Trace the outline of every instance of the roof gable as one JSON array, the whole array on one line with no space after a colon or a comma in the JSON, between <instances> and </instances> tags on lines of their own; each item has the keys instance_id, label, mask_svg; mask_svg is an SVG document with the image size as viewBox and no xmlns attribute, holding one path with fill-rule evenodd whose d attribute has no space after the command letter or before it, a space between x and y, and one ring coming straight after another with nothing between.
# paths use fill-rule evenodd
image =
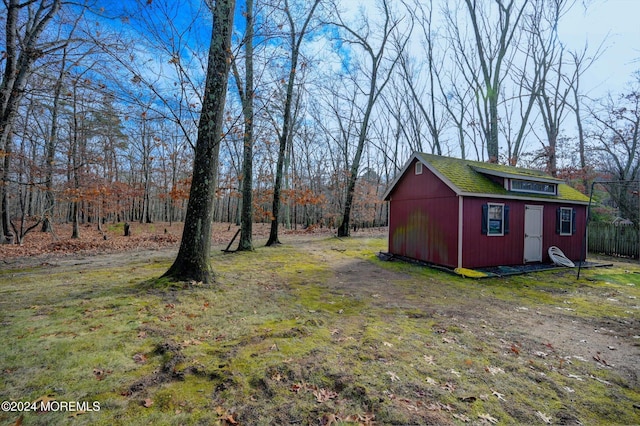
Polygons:
<instances>
[{"instance_id":1,"label":"roof gable","mask_svg":"<svg viewBox=\"0 0 640 426\"><path fill-rule=\"evenodd\" d=\"M455 158L415 152L392 183L384 195L384 200L388 199L401 178L408 170L414 159L421 162L458 195L473 196L482 196L496 198L510 198L558 201L580 204L588 203L588 197L566 184L562 180L554 178L542 172L533 170L490 163L459 159ZM488 177L491 176L557 184L557 195L540 194L509 191L503 186Z\"/></svg>"}]
</instances>

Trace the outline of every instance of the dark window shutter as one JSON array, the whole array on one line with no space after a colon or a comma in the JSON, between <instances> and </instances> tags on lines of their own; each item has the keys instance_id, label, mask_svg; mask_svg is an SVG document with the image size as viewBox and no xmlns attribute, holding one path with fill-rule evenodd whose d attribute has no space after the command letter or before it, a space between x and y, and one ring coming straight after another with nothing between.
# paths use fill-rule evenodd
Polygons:
<instances>
[{"instance_id":1,"label":"dark window shutter","mask_svg":"<svg viewBox=\"0 0 640 426\"><path fill-rule=\"evenodd\" d=\"M576 208L572 209L572 235L576 233Z\"/></svg>"},{"instance_id":2,"label":"dark window shutter","mask_svg":"<svg viewBox=\"0 0 640 426\"><path fill-rule=\"evenodd\" d=\"M504 225L503 231L504 229L504 235L509 234L509 225L510 221L509 220L509 216L510 206L506 205L505 204L503 214L504 212L504 222L503 227Z\"/></svg>"},{"instance_id":3,"label":"dark window shutter","mask_svg":"<svg viewBox=\"0 0 640 426\"><path fill-rule=\"evenodd\" d=\"M487 235L488 234L488 230L487 226L488 222L488 205L483 203L482 208L482 215L481 219L482 219L481 231L483 235Z\"/></svg>"},{"instance_id":4,"label":"dark window shutter","mask_svg":"<svg viewBox=\"0 0 640 426\"><path fill-rule=\"evenodd\" d=\"M561 232L561 208L557 208L556 213L556 234L560 234Z\"/></svg>"}]
</instances>

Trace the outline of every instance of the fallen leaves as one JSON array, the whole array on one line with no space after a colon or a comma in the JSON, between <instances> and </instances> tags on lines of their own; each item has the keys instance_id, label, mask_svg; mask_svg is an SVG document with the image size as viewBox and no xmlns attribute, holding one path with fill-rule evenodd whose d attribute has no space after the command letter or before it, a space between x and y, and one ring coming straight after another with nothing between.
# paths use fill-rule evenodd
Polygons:
<instances>
[{"instance_id":1,"label":"fallen leaves","mask_svg":"<svg viewBox=\"0 0 640 426\"><path fill-rule=\"evenodd\" d=\"M51 402L56 401L56 398L53 397L49 395L43 395L33 401L33 405L39 407L47 406Z\"/></svg>"},{"instance_id":2,"label":"fallen leaves","mask_svg":"<svg viewBox=\"0 0 640 426\"><path fill-rule=\"evenodd\" d=\"M463 414L459 414L455 413L454 412L453 417L456 419L461 421L465 423L467 423L471 422L471 419L467 416Z\"/></svg>"},{"instance_id":3,"label":"fallen leaves","mask_svg":"<svg viewBox=\"0 0 640 426\"><path fill-rule=\"evenodd\" d=\"M228 409L236 405L240 418L229 412L220 412L220 422L245 424L245 410L256 410L278 409L282 420L316 423L327 412L323 424L344 422L365 423L357 412L374 410L380 422L392 417L412 420L441 418L443 423L449 422L482 424L496 418L505 423L514 422L514 411L520 421L543 424L534 413L545 408L534 391L551 384L578 407L587 389L599 384L589 377L590 372L619 384L612 371L603 371L591 357L597 348L606 361L614 363L625 348L622 341L617 352L611 352L605 345L579 346L587 362L577 362L559 371L557 366L569 343L558 338L557 351L526 335L520 321L515 332L497 317L486 331L481 331L477 323L479 310L459 319L450 318L448 309L438 310L423 319L404 319L404 305L399 308L389 302L391 296L383 292L384 286L376 287L384 299L364 313L382 316L357 318L355 314L337 318L332 311L321 311L316 315L307 314L305 305L296 304L292 310L279 302L289 289L285 279L276 279L278 294L265 294L263 286L253 285L254 275L246 278L247 293L231 293L245 284L243 270L237 273L238 283L222 280L223 293L213 289L175 297L153 297L151 301L123 303L116 299L119 314L131 312L129 326L116 337L128 339L120 354L125 366L91 364L81 372L85 381L106 389L133 388L130 378L145 374L144 378L155 379L166 360L176 356L176 350L159 357L150 346L163 338L185 349L184 362L167 365L166 382L147 382L128 402L136 406L132 411L151 413L170 412L154 392L158 388L182 389L177 372L187 376L187 385L212 382L198 390L207 399L206 408L210 421L215 424L218 417L213 410L220 403ZM323 296L334 298L343 293L345 307L352 295L358 298L357 288L344 285ZM114 369L114 375L97 384L91 374L91 365ZM309 336L301 334L286 339L279 333L292 327L309 329ZM93 308L110 307L99 297L99 302L87 304L96 318L104 317ZM433 318L439 319L448 330L444 333L431 332ZM387 388L397 394L396 405L381 400ZM228 393L245 397L244 404L221 398ZM173 330L157 316L169 316L175 313ZM468 330L453 325L466 320L469 315L474 321ZM435 401L448 402L456 408L452 414ZM306 298L305 287L294 285L295 294ZM280 346L281 352L265 353L274 341ZM69 310L75 316L86 307L73 304ZM286 400L287 415L273 403ZM149 395L151 407L143 408L139 402ZM200 413L201 406L193 404L187 412ZM334 344L348 337L355 343L346 345ZM536 317L525 325L534 324L549 318ZM103 332L111 333L111 320L107 320ZM190 366L196 359L204 363L196 369ZM98 323L97 319L84 324L83 329ZM292 384L304 380L316 383L316 387L302 383ZM564 414L553 410L546 413L560 417ZM306 322L317 317L325 324ZM265 326L275 327L276 331L265 333ZM576 389L568 395L565 383ZM568 373L580 374L588 384ZM198 319L188 319L194 312L201 315ZM34 297L30 303L44 303ZM477 418L482 412L491 418ZM202 295L210 296L211 302L206 302ZM35 334L42 333L45 328L37 328ZM443 413L424 413L429 409ZM244 315L248 320L243 323L239 318ZM135 368L135 376L126 373Z\"/></svg>"},{"instance_id":4,"label":"fallen leaves","mask_svg":"<svg viewBox=\"0 0 640 426\"><path fill-rule=\"evenodd\" d=\"M371 413L366 413L362 414L353 414L344 416L339 414L324 414L320 420L320 424L324 426L336 425L344 423L355 423L362 426L367 426L374 425L375 414Z\"/></svg>"},{"instance_id":5,"label":"fallen leaves","mask_svg":"<svg viewBox=\"0 0 640 426\"><path fill-rule=\"evenodd\" d=\"M506 399L504 398L504 394L498 392L494 390L492 390L492 395L497 397L499 401L505 401L506 403Z\"/></svg>"},{"instance_id":6,"label":"fallen leaves","mask_svg":"<svg viewBox=\"0 0 640 426\"><path fill-rule=\"evenodd\" d=\"M135 234L129 237L123 237L121 228L109 229L103 232L92 226L82 227L79 239L71 239L71 224L56 223L57 241L52 241L51 233L41 233L37 232L29 233L25 240L23 245L12 245L6 244L0 245L0 258L28 258L46 254L50 255L63 256L75 253L93 254L98 253L125 252L135 249L153 249L176 246L182 231L180 226L167 226L168 234L159 233L157 224L135 224ZM221 242L228 241L229 235L233 230L227 232L227 227L220 225L214 234L214 240Z\"/></svg>"},{"instance_id":7,"label":"fallen leaves","mask_svg":"<svg viewBox=\"0 0 640 426\"><path fill-rule=\"evenodd\" d=\"M141 353L138 353L133 356L133 358L134 362L138 364L143 364L147 362L147 357L146 355Z\"/></svg>"},{"instance_id":8,"label":"fallen leaves","mask_svg":"<svg viewBox=\"0 0 640 426\"><path fill-rule=\"evenodd\" d=\"M552 417L546 414L539 411L537 411L536 414L545 424L552 424Z\"/></svg>"},{"instance_id":9,"label":"fallen leaves","mask_svg":"<svg viewBox=\"0 0 640 426\"><path fill-rule=\"evenodd\" d=\"M477 416L480 418L480 419L490 423L491 424L496 424L498 423L498 419L495 418L488 414L481 414Z\"/></svg>"},{"instance_id":10,"label":"fallen leaves","mask_svg":"<svg viewBox=\"0 0 640 426\"><path fill-rule=\"evenodd\" d=\"M218 419L221 425L239 425L239 422L236 420L237 414L228 412L223 408L219 406L216 409L216 414L218 415Z\"/></svg>"},{"instance_id":11,"label":"fallen leaves","mask_svg":"<svg viewBox=\"0 0 640 426\"><path fill-rule=\"evenodd\" d=\"M338 394L335 392L322 388L320 389L312 391L315 398L316 396L316 400L319 404L320 403L326 402L332 399L338 398Z\"/></svg>"},{"instance_id":12,"label":"fallen leaves","mask_svg":"<svg viewBox=\"0 0 640 426\"><path fill-rule=\"evenodd\" d=\"M488 366L486 367L485 368L485 372L486 371L493 375L502 374L506 372L501 368L499 367Z\"/></svg>"},{"instance_id":13,"label":"fallen leaves","mask_svg":"<svg viewBox=\"0 0 640 426\"><path fill-rule=\"evenodd\" d=\"M512 344L510 348L510 351L516 355L520 355L520 349L518 345L514 344Z\"/></svg>"},{"instance_id":14,"label":"fallen leaves","mask_svg":"<svg viewBox=\"0 0 640 426\"><path fill-rule=\"evenodd\" d=\"M457 387L454 382L447 381L442 387L441 385L441 389L451 393L455 392L455 391Z\"/></svg>"},{"instance_id":15,"label":"fallen leaves","mask_svg":"<svg viewBox=\"0 0 640 426\"><path fill-rule=\"evenodd\" d=\"M599 382L608 386L612 386L612 383L606 380L598 378L598 377L591 375L590 374L590 378L591 378Z\"/></svg>"},{"instance_id":16,"label":"fallen leaves","mask_svg":"<svg viewBox=\"0 0 640 426\"><path fill-rule=\"evenodd\" d=\"M389 379L393 382L400 381L399 377L394 373L390 371L387 371L386 374L391 378Z\"/></svg>"},{"instance_id":17,"label":"fallen leaves","mask_svg":"<svg viewBox=\"0 0 640 426\"><path fill-rule=\"evenodd\" d=\"M389 393L388 394L389 399L396 401L400 405L406 410L411 412L432 411L437 411L435 412L445 411L453 414L454 409L451 405L442 403L438 401L429 402L425 402L419 399L415 400L399 397L393 394Z\"/></svg>"},{"instance_id":18,"label":"fallen leaves","mask_svg":"<svg viewBox=\"0 0 640 426\"><path fill-rule=\"evenodd\" d=\"M610 365L604 358L603 359L600 352L597 352L596 355L593 356L593 359L603 365L608 367L612 367L611 363Z\"/></svg>"},{"instance_id":19,"label":"fallen leaves","mask_svg":"<svg viewBox=\"0 0 640 426\"><path fill-rule=\"evenodd\" d=\"M299 382L301 383L296 383L291 386L291 391L295 393L306 392L311 392L316 399L317 403L323 403L338 397L338 393L324 388L319 388L318 386L304 382Z\"/></svg>"},{"instance_id":20,"label":"fallen leaves","mask_svg":"<svg viewBox=\"0 0 640 426\"><path fill-rule=\"evenodd\" d=\"M99 368L94 368L93 370L93 374L96 380L102 380L108 375L112 373L112 371L110 370L106 370Z\"/></svg>"},{"instance_id":21,"label":"fallen leaves","mask_svg":"<svg viewBox=\"0 0 640 426\"><path fill-rule=\"evenodd\" d=\"M195 339L191 339L185 340L179 345L183 348L186 348L190 346L200 345L203 343L199 340L194 338Z\"/></svg>"}]
</instances>

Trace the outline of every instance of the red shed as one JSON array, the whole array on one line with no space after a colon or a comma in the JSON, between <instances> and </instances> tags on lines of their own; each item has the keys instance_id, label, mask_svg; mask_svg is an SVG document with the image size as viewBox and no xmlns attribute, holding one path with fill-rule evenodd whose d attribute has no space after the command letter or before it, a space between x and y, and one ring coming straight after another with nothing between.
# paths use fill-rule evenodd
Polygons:
<instances>
[{"instance_id":1,"label":"red shed","mask_svg":"<svg viewBox=\"0 0 640 426\"><path fill-rule=\"evenodd\" d=\"M514 265L535 262L549 262L548 247L558 246L570 260L580 260L589 198L561 181L538 171L501 165L419 153L414 153L384 195L384 199L389 201L389 253L449 267L474 268Z\"/></svg>"}]
</instances>

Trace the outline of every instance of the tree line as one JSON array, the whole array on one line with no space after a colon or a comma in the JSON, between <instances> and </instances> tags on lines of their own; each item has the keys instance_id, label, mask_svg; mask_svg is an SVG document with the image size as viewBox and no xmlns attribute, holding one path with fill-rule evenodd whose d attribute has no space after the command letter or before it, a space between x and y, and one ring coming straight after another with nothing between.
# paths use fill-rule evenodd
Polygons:
<instances>
[{"instance_id":1,"label":"tree line","mask_svg":"<svg viewBox=\"0 0 640 426\"><path fill-rule=\"evenodd\" d=\"M204 126L213 126L211 90L225 89L219 134L209 134L207 182L212 184L210 219L242 224L240 249L252 249L251 224L257 220L272 223L269 244L278 244L278 227L334 227L339 236L348 236L354 227L385 225L387 209L379 198L413 150L542 169L585 190L596 176L630 183L610 195L619 214L638 222L631 185L639 179L638 126L640 119L640 74L631 75L626 91L592 99L583 77L606 50L606 43L569 50L559 36L563 16L584 4L574 0L455 0L370 0L357 7L351 2L332 0L247 0L242 2L146 0L118 2L47 0L5 0L2 5L0 116L0 225L3 241L21 242L31 230L52 230L60 222L73 222L76 237L81 223L101 225L107 221L185 221ZM230 23L228 47L214 60L216 30ZM229 66L214 71L218 60Z\"/></svg>"}]
</instances>

